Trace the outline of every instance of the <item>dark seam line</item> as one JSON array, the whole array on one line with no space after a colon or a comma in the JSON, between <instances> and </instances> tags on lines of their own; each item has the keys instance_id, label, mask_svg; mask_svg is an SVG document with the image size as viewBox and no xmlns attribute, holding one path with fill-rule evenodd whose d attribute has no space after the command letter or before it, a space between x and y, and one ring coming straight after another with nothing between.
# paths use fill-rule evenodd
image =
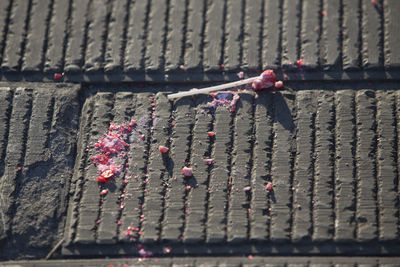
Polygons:
<instances>
[{"instance_id":1,"label":"dark seam line","mask_svg":"<svg viewBox=\"0 0 400 267\"><path fill-rule=\"evenodd\" d=\"M336 64L340 65L337 67L341 70L343 70L343 56L344 52L343 49L343 45L344 21L344 15L343 0L339 0L339 6L340 4L339 13L339 31L338 35L339 47L339 54L338 63Z\"/></svg>"},{"instance_id":2,"label":"dark seam line","mask_svg":"<svg viewBox=\"0 0 400 267\"><path fill-rule=\"evenodd\" d=\"M8 142L10 134L11 116L13 111L13 107L14 93L16 93L12 90L10 90L9 101L9 105L6 111L7 120L6 123L5 130L5 134L3 137L4 142L3 145L4 145L2 153L0 156L0 161L2 166L0 169L0 177L3 177L5 170L5 161L8 144Z\"/></svg>"},{"instance_id":3,"label":"dark seam line","mask_svg":"<svg viewBox=\"0 0 400 267\"><path fill-rule=\"evenodd\" d=\"M303 0L299 0L299 4L300 8L299 12L297 16L298 17L297 30L297 51L297 59L301 59L302 53L302 27L303 19L302 19L304 12L303 13L304 5L303 7L304 2Z\"/></svg>"},{"instance_id":4,"label":"dark seam line","mask_svg":"<svg viewBox=\"0 0 400 267\"><path fill-rule=\"evenodd\" d=\"M49 36L50 29L51 25L51 21L53 17L54 13L54 1L56 0L51 0L50 4L49 5L49 10L48 15L46 19L46 27L44 40L43 45L42 55L41 60L39 67L40 70L43 70L44 68L46 57L46 51L48 50Z\"/></svg>"},{"instance_id":5,"label":"dark seam line","mask_svg":"<svg viewBox=\"0 0 400 267\"><path fill-rule=\"evenodd\" d=\"M185 0L185 7L183 25L183 34L181 48L181 53L179 57L178 67L182 66L180 65L184 66L184 58L186 50L186 46L188 30L187 31L188 27L189 11L189 0ZM195 0L198 1L200 0Z\"/></svg>"},{"instance_id":6,"label":"dark seam line","mask_svg":"<svg viewBox=\"0 0 400 267\"><path fill-rule=\"evenodd\" d=\"M277 123L276 119L275 108L275 101L276 95L272 93L271 98L271 114L270 127L271 125L270 138L271 142L270 144L271 150L271 154L269 164L269 172L267 180L267 182L271 182L273 185L273 173L272 175L273 160L275 152L274 148L276 143L276 139L275 135L276 135L275 123ZM272 241L271 237L272 227L272 218L271 214L272 208L272 194L268 192L268 202L267 200L268 208L268 236L270 241Z\"/></svg>"},{"instance_id":7,"label":"dark seam line","mask_svg":"<svg viewBox=\"0 0 400 267\"><path fill-rule=\"evenodd\" d=\"M360 69L363 65L363 60L365 56L364 54L363 35L363 21L364 17L363 15L362 0L358 0L358 11L359 17L358 15L359 20L358 27L359 25L358 43L359 41L358 52L358 66Z\"/></svg>"},{"instance_id":8,"label":"dark seam line","mask_svg":"<svg viewBox=\"0 0 400 267\"><path fill-rule=\"evenodd\" d=\"M120 206L125 204L125 192L127 185L127 183L125 183L125 179L127 179L126 175L128 174L129 175L128 171L130 166L127 166L128 162L129 162L129 158L125 158L123 162L123 167L122 165L123 170L122 173L124 173L124 180L121 184L120 189L119 187L120 195L118 198L118 203L120 207L116 220L117 224L117 229L116 234L117 240L120 235L120 230L121 226L120 222L123 214L124 207ZM135 107L135 111L133 112L126 112L129 110L125 109L124 112L124 118L128 117L132 118L132 117L136 111L136 104L132 105ZM128 143L129 144L128 151L126 149L125 151L129 156L129 152L130 146L132 144L129 140L133 133L129 133L124 141Z\"/></svg>"},{"instance_id":9,"label":"dark seam line","mask_svg":"<svg viewBox=\"0 0 400 267\"><path fill-rule=\"evenodd\" d=\"M248 171L247 176L249 180L248 183L251 189L249 191L249 195L247 198L247 204L249 208L247 211L247 240L250 240L251 224L252 220L251 215L253 211L252 210L253 189L252 184L252 174L255 166L254 162L255 154L256 131L255 114L256 109L255 98L256 97L252 96L251 101L252 110L251 111L251 127L250 125L251 138L248 142L250 143L250 150L251 152L249 156L250 157L248 165Z\"/></svg>"},{"instance_id":10,"label":"dark seam line","mask_svg":"<svg viewBox=\"0 0 400 267\"><path fill-rule=\"evenodd\" d=\"M54 95L51 99L50 106L48 110L47 111L47 118L46 127L48 127L48 131L46 135L45 148L49 148L50 150L50 138L52 126L53 119L54 115L55 103L55 98Z\"/></svg>"},{"instance_id":11,"label":"dark seam line","mask_svg":"<svg viewBox=\"0 0 400 267\"><path fill-rule=\"evenodd\" d=\"M258 49L259 47L258 56L258 65L257 69L262 71L263 65L262 59L263 55L263 43L264 27L265 5L265 1L263 0L261 0L261 11L259 23L260 23L259 36Z\"/></svg>"},{"instance_id":12,"label":"dark seam line","mask_svg":"<svg viewBox=\"0 0 400 267\"><path fill-rule=\"evenodd\" d=\"M139 222L138 226L139 232L138 230L137 235L141 235L143 231L144 211L144 206L143 206L146 195L147 188L146 190L147 184L149 171L149 167L150 157L151 146L153 139L154 132L153 131L153 116L155 113L153 109L151 104L155 104L155 99L153 97L151 103L148 109L149 121L147 127L148 127L147 134L148 136L146 146L146 155L144 167L144 176L142 180L142 192L143 192L140 200L139 211Z\"/></svg>"},{"instance_id":13,"label":"dark seam line","mask_svg":"<svg viewBox=\"0 0 400 267\"><path fill-rule=\"evenodd\" d=\"M314 235L314 231L315 223L313 206L315 194L315 190L316 164L316 157L317 135L316 118L317 114L315 109L313 113L312 112L311 119L311 123L312 127L311 134L311 175L309 179L309 187L310 185L309 192L310 198L309 202L310 212L310 223L311 223L309 231L308 230L310 238ZM314 108L318 110L318 105Z\"/></svg>"},{"instance_id":14,"label":"dark seam line","mask_svg":"<svg viewBox=\"0 0 400 267\"><path fill-rule=\"evenodd\" d=\"M7 8L7 16L5 21L5 25L2 32L3 34L3 39L0 48L0 63L3 63L5 49L7 42L7 38L10 25L10 19L12 11L13 1L14 0L10 0L9 6Z\"/></svg>"},{"instance_id":15,"label":"dark seam line","mask_svg":"<svg viewBox=\"0 0 400 267\"><path fill-rule=\"evenodd\" d=\"M142 53L143 57L141 59L140 65L142 69L145 69L146 67L146 58L148 42L150 25L151 24L150 20L151 20L150 16L151 8L151 0L147 0L146 11L144 29L143 37L143 41Z\"/></svg>"},{"instance_id":16,"label":"dark seam line","mask_svg":"<svg viewBox=\"0 0 400 267\"><path fill-rule=\"evenodd\" d=\"M18 166L24 166L27 148L27 144L29 136L29 131L32 118L34 96L29 94L29 99L27 102L28 106L28 110L24 116L27 122L23 131L22 149L22 154L18 161ZM15 177L15 186L13 191L11 194L12 198L10 207L8 211L10 215L9 230L7 235L10 239L12 237L8 236L13 232L13 228L14 216L16 213L17 206L16 199L20 191L21 185L21 181L23 177L22 170L18 170ZM27 93L25 90L23 93Z\"/></svg>"},{"instance_id":17,"label":"dark seam line","mask_svg":"<svg viewBox=\"0 0 400 267\"><path fill-rule=\"evenodd\" d=\"M124 25L122 39L121 46L119 54L120 54L120 61L119 63L121 67L121 71L125 69L124 65L125 63L125 57L127 42L128 28L129 30L130 13L131 5L132 1L131 0L127 0L126 13L124 20Z\"/></svg>"},{"instance_id":18,"label":"dark seam line","mask_svg":"<svg viewBox=\"0 0 400 267\"><path fill-rule=\"evenodd\" d=\"M86 58L88 43L89 28L91 23L92 23L90 13L92 4L92 0L90 0L88 3L87 11L85 15L86 20L85 23L85 27L84 34L81 46L81 58L79 61L79 67L81 67L81 69L82 73L86 64Z\"/></svg>"},{"instance_id":19,"label":"dark seam line","mask_svg":"<svg viewBox=\"0 0 400 267\"><path fill-rule=\"evenodd\" d=\"M332 147L330 153L331 155L330 159L332 166L332 178L331 182L333 187L332 194L332 200L333 222L333 226L332 233L333 239L335 239L337 232L336 226L337 214L338 213L337 208L337 194L338 196L336 181L337 176L336 175L337 163L336 159L337 153L337 141L336 143L337 131L336 127L337 123L336 118L337 118L336 114L335 99L336 101L335 92L332 96L332 104L331 108L332 114L330 118L331 122L331 133Z\"/></svg>"},{"instance_id":20,"label":"dark seam line","mask_svg":"<svg viewBox=\"0 0 400 267\"><path fill-rule=\"evenodd\" d=\"M380 66L384 66L385 58L385 52L384 54L385 48L385 14L384 9L385 11L383 0L382 0L380 6L379 13L378 13L380 16L380 29L379 33L380 39L380 43L379 60L379 64Z\"/></svg>"},{"instance_id":21,"label":"dark seam line","mask_svg":"<svg viewBox=\"0 0 400 267\"><path fill-rule=\"evenodd\" d=\"M17 65L18 70L20 70L22 69L22 65L24 61L25 51L26 50L27 38L30 24L30 20L32 8L32 0L29 0L27 11L27 15L26 16L24 29L23 38L20 49L20 57L18 61L18 67Z\"/></svg>"},{"instance_id":22,"label":"dark seam line","mask_svg":"<svg viewBox=\"0 0 400 267\"><path fill-rule=\"evenodd\" d=\"M376 205L375 210L377 222L377 234L379 240L381 232L380 226L381 218L380 209L381 205L380 200L380 195L381 187L380 185L378 172L379 152L380 148L378 144L379 140L378 135L379 137L379 133L377 117L378 100L376 96L377 95L374 95L373 106L373 118L374 122L373 125L374 137L373 152L374 156L373 161L374 161L373 165L374 167L374 176L375 184L374 188L376 189L374 196Z\"/></svg>"},{"instance_id":23,"label":"dark seam line","mask_svg":"<svg viewBox=\"0 0 400 267\"><path fill-rule=\"evenodd\" d=\"M162 236L162 228L163 230L162 224L166 216L166 204L167 190L169 185L168 181L173 177L173 163L171 159L168 154L168 158L164 158L164 155L163 158L163 164L167 171L167 175L162 174L160 178L163 180L163 186L161 196L162 194L162 212L159 221L159 226L158 239L161 240ZM173 102L169 101L169 114L170 114L168 122L168 128L167 133L168 137L166 145L168 149L169 153L170 153L172 144L171 139L173 127L172 123L173 121Z\"/></svg>"},{"instance_id":24,"label":"dark seam line","mask_svg":"<svg viewBox=\"0 0 400 267\"><path fill-rule=\"evenodd\" d=\"M82 125L83 121L82 120L79 129L86 129L82 132L86 132L85 137L81 139L83 145L80 149L80 159L74 163L80 165L78 171L77 175L78 175L76 183L77 183L76 188L80 188L77 190L75 190L74 195L75 205L73 217L75 221L72 225L71 242L75 241L76 236L79 223L79 215L80 207L79 202L80 204L83 194L83 188L85 184L86 169L88 161L88 154L85 150L89 148L90 132L93 119L94 107L94 103L93 96L90 96L93 98L86 101L90 101L88 105L88 113L89 115L86 121L87 125ZM82 112L84 109L83 107L79 117L83 116Z\"/></svg>"},{"instance_id":25,"label":"dark seam line","mask_svg":"<svg viewBox=\"0 0 400 267\"><path fill-rule=\"evenodd\" d=\"M278 52L274 64L280 65L280 66L282 65L283 43L283 5L285 0L279 0L279 33L278 48Z\"/></svg>"},{"instance_id":26,"label":"dark seam line","mask_svg":"<svg viewBox=\"0 0 400 267\"><path fill-rule=\"evenodd\" d=\"M221 52L219 61L219 65L222 66L224 61L225 52L226 36L226 29L227 11L227 0L224 0L223 14L222 27L221 45Z\"/></svg>"},{"instance_id":27,"label":"dark seam line","mask_svg":"<svg viewBox=\"0 0 400 267\"><path fill-rule=\"evenodd\" d=\"M63 47L61 60L60 65L59 71L63 71L65 66L66 60L66 55L68 44L69 37L71 32L72 8L72 1L74 0L69 0L67 18L65 22L66 26L65 30L65 34L63 42Z\"/></svg>"},{"instance_id":28,"label":"dark seam line","mask_svg":"<svg viewBox=\"0 0 400 267\"><path fill-rule=\"evenodd\" d=\"M395 184L397 191L397 201L396 205L398 206L397 216L398 220L397 225L397 235L399 238L400 234L400 204L399 206L400 200L400 188L399 173L400 169L399 166L400 162L399 155L399 126L398 128L399 119L398 108L399 110L398 94L396 95L395 93L392 113L394 118L394 126L395 134L394 132L395 137L394 144L393 149L394 147L394 156L393 154L394 159L396 174L395 180Z\"/></svg>"},{"instance_id":29,"label":"dark seam line","mask_svg":"<svg viewBox=\"0 0 400 267\"><path fill-rule=\"evenodd\" d=\"M209 226L208 224L210 215L209 214L211 202L211 196L210 192L211 190L210 186L211 182L211 173L213 168L213 164L208 166L207 175L207 193L205 207L206 212L204 220L204 240L207 240ZM208 151L206 156L209 158L212 158L215 152L215 139L211 138L209 142L209 144ZM212 116L212 118L209 124L209 126L208 130L211 132L215 131L214 130L215 116Z\"/></svg>"},{"instance_id":30,"label":"dark seam line","mask_svg":"<svg viewBox=\"0 0 400 267\"><path fill-rule=\"evenodd\" d=\"M201 32L201 34L200 55L200 61L199 63L201 67L200 69L204 71L204 63L203 65L204 59L205 41L205 35L207 20L207 8L208 4L207 1L209 0L203 0L204 5L203 6L203 12L202 16L203 20ZM190 0L193 1L199 1L197 0Z\"/></svg>"},{"instance_id":31,"label":"dark seam line","mask_svg":"<svg viewBox=\"0 0 400 267\"><path fill-rule=\"evenodd\" d=\"M94 231L94 240L98 241L99 232L100 224L102 224L102 221L101 221L103 213L103 205L105 200L106 202L106 195L101 194L101 191L105 189L105 183L101 182L99 188L99 199L98 214L97 218L95 222ZM115 117L115 112L114 107L115 109L116 94L114 93L112 97L111 104L112 102L111 107L109 112L111 115L109 122L113 121ZM108 98L105 105L107 106Z\"/></svg>"},{"instance_id":32,"label":"dark seam line","mask_svg":"<svg viewBox=\"0 0 400 267\"><path fill-rule=\"evenodd\" d=\"M317 55L317 60L316 65L317 65L316 69L320 69L319 68L322 64L323 60L323 56L321 56L323 52L324 48L324 41L322 37L323 25L323 17L322 12L323 12L325 7L324 2L324 0L320 0L319 3L318 16L319 24L317 42L317 48L318 50Z\"/></svg>"},{"instance_id":33,"label":"dark seam line","mask_svg":"<svg viewBox=\"0 0 400 267\"><path fill-rule=\"evenodd\" d=\"M239 40L240 40L239 44L240 48L239 49L239 68L242 69L243 69L244 45L244 43L245 29L246 7L246 0L242 0L242 5L241 20L240 31Z\"/></svg>"},{"instance_id":34,"label":"dark seam line","mask_svg":"<svg viewBox=\"0 0 400 267\"><path fill-rule=\"evenodd\" d=\"M272 156L274 153L274 134L275 136L274 123L275 110L274 99L275 95L273 94L268 94L271 99L270 107L271 109L270 114L268 114L268 110L267 108L268 124L270 129L269 132L268 147L269 145L269 153L267 157L267 173L266 182L271 182L272 184ZM269 192L266 196L267 198L266 213L268 217L266 222L267 224L267 236L271 241L271 206L272 208L271 199L271 195Z\"/></svg>"},{"instance_id":35,"label":"dark seam line","mask_svg":"<svg viewBox=\"0 0 400 267\"><path fill-rule=\"evenodd\" d=\"M228 177L227 186L226 193L227 191L225 202L226 203L224 212L225 222L226 220L225 229L225 235L227 240L229 236L228 234L229 232L229 212L231 195L232 185L232 165L234 138L234 134L235 134L234 130L236 125L235 119L237 114L237 110L236 110L230 114L231 119L229 124L230 126L229 131L230 140L228 144L226 146L226 153L228 153L227 163Z\"/></svg>"},{"instance_id":36,"label":"dark seam line","mask_svg":"<svg viewBox=\"0 0 400 267\"><path fill-rule=\"evenodd\" d=\"M165 69L166 63L166 59L167 43L168 39L169 27L170 23L169 22L169 18L171 6L171 0L163 0L168 2L167 3L165 14L165 23L163 35L163 43L162 47L161 56L158 68L161 66Z\"/></svg>"},{"instance_id":37,"label":"dark seam line","mask_svg":"<svg viewBox=\"0 0 400 267\"><path fill-rule=\"evenodd\" d=\"M358 210L360 193L359 188L360 188L358 170L359 172L357 157L358 159L358 144L359 146L358 137L358 126L359 122L358 115L357 92L353 92L352 97L352 104L353 126L353 140L352 145L353 167L353 176L355 187L354 185L355 195L355 209L354 213L355 231L355 236L357 241L359 237L359 231L358 218L357 220L358 214Z\"/></svg>"},{"instance_id":38,"label":"dark seam line","mask_svg":"<svg viewBox=\"0 0 400 267\"><path fill-rule=\"evenodd\" d=\"M297 126L296 124L294 129L291 133L291 138L292 140L290 146L291 146L290 151L290 158L289 187L290 185L289 192L289 199L290 205L289 203L290 215L289 225L290 231L289 236L290 240L293 240L293 232L294 218L294 214L296 210L294 208L294 182L295 170L295 166L297 159L297 133L298 131ZM293 107L288 106L292 111L293 116L295 119L297 125L298 108L297 104L298 102L298 98L296 94L293 94L294 98L293 102Z\"/></svg>"},{"instance_id":39,"label":"dark seam line","mask_svg":"<svg viewBox=\"0 0 400 267\"><path fill-rule=\"evenodd\" d=\"M187 156L185 161L185 165L189 163L191 167L192 165L191 159L192 160L191 154L193 153L193 132L195 121L191 120L189 132L188 142L187 146L188 148ZM188 204L189 194L191 194L191 190L185 190L183 199L184 203L183 218L183 222L181 228L180 240L184 240L184 231L186 227L187 214ZM185 185L189 185L188 181L186 181L190 179L185 179ZM190 117L192 120L192 116L196 116L194 114L190 114Z\"/></svg>"},{"instance_id":40,"label":"dark seam line","mask_svg":"<svg viewBox=\"0 0 400 267\"><path fill-rule=\"evenodd\" d=\"M103 35L103 41L101 54L100 59L100 64L99 68L100 70L104 70L104 69L106 62L105 62L107 50L107 46L110 29L111 13L112 15L113 5L114 1L108 0L106 6L106 13L107 11L105 22L105 31ZM121 1L123 0L118 0Z\"/></svg>"}]
</instances>

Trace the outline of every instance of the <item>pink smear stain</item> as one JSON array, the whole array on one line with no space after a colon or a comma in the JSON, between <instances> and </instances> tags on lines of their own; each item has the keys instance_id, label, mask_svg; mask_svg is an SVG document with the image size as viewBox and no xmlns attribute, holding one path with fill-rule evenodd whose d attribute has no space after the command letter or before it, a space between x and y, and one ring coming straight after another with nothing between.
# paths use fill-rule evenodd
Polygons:
<instances>
[{"instance_id":1,"label":"pink smear stain","mask_svg":"<svg viewBox=\"0 0 400 267\"><path fill-rule=\"evenodd\" d=\"M94 145L93 150L97 153L91 158L93 163L97 168L98 173L101 174L97 177L97 181L102 182L107 182L112 178L119 175L122 170L122 166L115 163L113 158L119 158L126 159L128 155L126 152L130 145L126 141L131 134L137 124L136 120L133 119L128 122L119 125L114 122L111 122L108 131L104 135L104 137L100 138Z\"/></svg>"},{"instance_id":2,"label":"pink smear stain","mask_svg":"<svg viewBox=\"0 0 400 267\"><path fill-rule=\"evenodd\" d=\"M266 186L266 190L270 192L273 191L273 184L271 182L267 182Z\"/></svg>"},{"instance_id":3,"label":"pink smear stain","mask_svg":"<svg viewBox=\"0 0 400 267\"><path fill-rule=\"evenodd\" d=\"M169 151L168 147L163 146L159 146L159 152L165 154L163 153L167 153Z\"/></svg>"},{"instance_id":4,"label":"pink smear stain","mask_svg":"<svg viewBox=\"0 0 400 267\"><path fill-rule=\"evenodd\" d=\"M209 165L210 165L214 164L214 160L212 159L205 159L205 162Z\"/></svg>"},{"instance_id":5,"label":"pink smear stain","mask_svg":"<svg viewBox=\"0 0 400 267\"><path fill-rule=\"evenodd\" d=\"M193 174L193 169L189 167L185 167L182 169L182 173L186 178L187 176L187 178L192 176Z\"/></svg>"}]
</instances>

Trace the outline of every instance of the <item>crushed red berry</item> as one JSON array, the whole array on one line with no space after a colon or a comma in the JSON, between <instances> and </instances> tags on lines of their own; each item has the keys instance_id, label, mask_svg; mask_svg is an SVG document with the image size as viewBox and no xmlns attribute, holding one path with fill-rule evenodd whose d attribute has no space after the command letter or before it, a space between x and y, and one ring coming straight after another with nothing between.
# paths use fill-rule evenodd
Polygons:
<instances>
[{"instance_id":1,"label":"crushed red berry","mask_svg":"<svg viewBox=\"0 0 400 267\"><path fill-rule=\"evenodd\" d=\"M189 167L184 167L182 170L182 174L186 177L191 177L193 174L193 169Z\"/></svg>"},{"instance_id":2,"label":"crushed red berry","mask_svg":"<svg viewBox=\"0 0 400 267\"><path fill-rule=\"evenodd\" d=\"M273 184L271 182L267 182L266 186L266 190L269 191L273 191Z\"/></svg>"},{"instance_id":3,"label":"crushed red berry","mask_svg":"<svg viewBox=\"0 0 400 267\"><path fill-rule=\"evenodd\" d=\"M211 132L207 132L208 136L213 137L215 136L215 132L209 131Z\"/></svg>"},{"instance_id":4,"label":"crushed red berry","mask_svg":"<svg viewBox=\"0 0 400 267\"><path fill-rule=\"evenodd\" d=\"M162 153L167 153L169 151L168 147L163 146L159 146L159 152Z\"/></svg>"}]
</instances>

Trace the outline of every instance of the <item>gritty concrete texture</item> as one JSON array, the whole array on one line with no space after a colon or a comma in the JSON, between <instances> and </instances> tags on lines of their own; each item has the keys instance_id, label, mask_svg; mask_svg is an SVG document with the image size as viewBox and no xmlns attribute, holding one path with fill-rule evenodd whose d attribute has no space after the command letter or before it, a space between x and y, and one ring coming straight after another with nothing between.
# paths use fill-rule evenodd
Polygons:
<instances>
[{"instance_id":1,"label":"gritty concrete texture","mask_svg":"<svg viewBox=\"0 0 400 267\"><path fill-rule=\"evenodd\" d=\"M322 75L324 79L351 79L355 76L363 78L399 78L400 69L399 33L400 21L395 12L400 9L400 4L397 0L357 1L321 0L299 1L280 0L274 1L252 0L241 1L179 0L158 1L110 0L95 1L85 0L35 0L19 1L3 0L0 6L0 50L1 80L51 80L52 74L66 72L68 81L136 81L140 80L183 81L225 80L240 70L257 73L266 68L278 69L288 73L299 68L299 61L306 76L288 75L288 79L296 80L317 79ZM326 70L323 74L315 74L320 70Z\"/></svg>"},{"instance_id":2,"label":"gritty concrete texture","mask_svg":"<svg viewBox=\"0 0 400 267\"><path fill-rule=\"evenodd\" d=\"M87 91L83 107L75 172L71 182L71 193L62 254L69 255L139 253L138 242L147 246L154 254L163 255L163 247L168 244L172 245L176 254L254 253L345 254L397 254L399 234L398 200L398 102L400 97L395 84L388 84L387 90L376 90L375 85L345 84L333 91L326 88L302 89L273 94L265 92L255 97L253 93L241 92L237 109L233 112L225 107L217 107L214 111L207 108L210 96L183 98L174 102L168 101L165 93L100 90L96 87ZM121 162L125 170L113 181L105 184L96 182L98 172L91 159L95 152L91 148L108 128L111 121L121 123L133 118L138 122L139 132L132 135L127 159ZM192 178L186 180L180 171L187 164L195 170ZM158 150L159 144L169 147L169 155L162 155ZM273 191L265 189L268 181L273 184ZM210 130L216 134L211 138L207 135ZM109 191L105 196L99 193L105 189ZM205 159L213 159L210 166Z\"/></svg>"},{"instance_id":3,"label":"gritty concrete texture","mask_svg":"<svg viewBox=\"0 0 400 267\"><path fill-rule=\"evenodd\" d=\"M373 267L391 267L398 266L399 257L388 258L378 257L359 258L361 257L337 257L333 259L329 257L281 257L255 256L249 255L245 257L233 256L235 257L193 257L185 258L175 257L151 258L129 259L103 259L61 260L39 261L20 261L0 263L0 266L14 267L19 266L23 267L28 266L40 267L59 266L83 267L94 266L98 267L103 266L125 267L138 266L197 266L201 267L210 266L226 266L239 267L243 266L248 267L255 266L278 267L284 266L295 267L348 267L352 266Z\"/></svg>"},{"instance_id":4,"label":"gritty concrete texture","mask_svg":"<svg viewBox=\"0 0 400 267\"><path fill-rule=\"evenodd\" d=\"M24 83L19 86L15 84L1 84L0 93L1 110L0 121L0 190L1 194L0 211L0 238L1 258L29 257L43 257L62 236L68 190L75 159L80 105L78 99L78 91L80 87L75 85L63 86Z\"/></svg>"}]
</instances>

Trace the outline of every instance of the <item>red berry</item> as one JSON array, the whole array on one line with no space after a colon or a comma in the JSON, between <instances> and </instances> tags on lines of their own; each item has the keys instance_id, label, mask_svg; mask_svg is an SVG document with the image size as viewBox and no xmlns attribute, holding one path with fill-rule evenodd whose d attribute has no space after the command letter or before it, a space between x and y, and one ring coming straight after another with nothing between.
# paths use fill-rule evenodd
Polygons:
<instances>
[{"instance_id":1,"label":"red berry","mask_svg":"<svg viewBox=\"0 0 400 267\"><path fill-rule=\"evenodd\" d=\"M108 189L103 189L105 190L102 190L100 194L103 195L107 194L108 193Z\"/></svg>"},{"instance_id":2,"label":"red berry","mask_svg":"<svg viewBox=\"0 0 400 267\"><path fill-rule=\"evenodd\" d=\"M274 71L270 69L268 69L264 71L261 75L262 76L260 76L263 82L268 82L266 81L273 83L275 83L276 79L276 77Z\"/></svg>"},{"instance_id":3,"label":"red berry","mask_svg":"<svg viewBox=\"0 0 400 267\"><path fill-rule=\"evenodd\" d=\"M271 182L267 182L266 189L268 191L272 191L273 189L273 184Z\"/></svg>"},{"instance_id":4,"label":"red berry","mask_svg":"<svg viewBox=\"0 0 400 267\"><path fill-rule=\"evenodd\" d=\"M304 60L300 59L299 60L298 59L296 63L299 68L302 67L303 63L303 61Z\"/></svg>"},{"instance_id":5,"label":"red berry","mask_svg":"<svg viewBox=\"0 0 400 267\"><path fill-rule=\"evenodd\" d=\"M282 81L278 81L276 82L275 83L275 88L279 89L283 88L283 82Z\"/></svg>"},{"instance_id":6,"label":"red berry","mask_svg":"<svg viewBox=\"0 0 400 267\"><path fill-rule=\"evenodd\" d=\"M162 153L167 153L169 150L167 147L163 146L159 146L159 152Z\"/></svg>"},{"instance_id":7,"label":"red berry","mask_svg":"<svg viewBox=\"0 0 400 267\"><path fill-rule=\"evenodd\" d=\"M215 136L215 132L209 131L211 132L206 133L211 137Z\"/></svg>"},{"instance_id":8,"label":"red berry","mask_svg":"<svg viewBox=\"0 0 400 267\"><path fill-rule=\"evenodd\" d=\"M61 80L62 76L63 75L59 73L55 73L53 77L55 81L57 81Z\"/></svg>"},{"instance_id":9,"label":"red berry","mask_svg":"<svg viewBox=\"0 0 400 267\"><path fill-rule=\"evenodd\" d=\"M193 169L188 167L184 167L182 170L182 174L186 177L191 177L193 174Z\"/></svg>"},{"instance_id":10,"label":"red berry","mask_svg":"<svg viewBox=\"0 0 400 267\"><path fill-rule=\"evenodd\" d=\"M98 176L100 177L97 177L97 181L100 182L105 182L108 180L102 176Z\"/></svg>"}]
</instances>

